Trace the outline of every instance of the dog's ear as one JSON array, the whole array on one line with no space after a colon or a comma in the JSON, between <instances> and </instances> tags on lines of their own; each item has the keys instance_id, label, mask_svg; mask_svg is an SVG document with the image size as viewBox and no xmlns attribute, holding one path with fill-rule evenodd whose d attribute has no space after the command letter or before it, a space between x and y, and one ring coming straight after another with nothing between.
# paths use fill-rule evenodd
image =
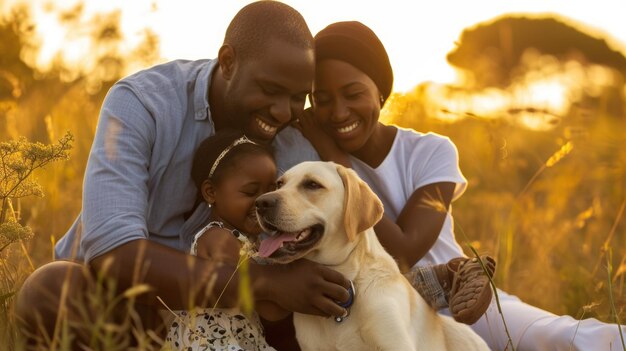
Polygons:
<instances>
[{"instance_id":1,"label":"dog's ear","mask_svg":"<svg viewBox=\"0 0 626 351\"><path fill-rule=\"evenodd\" d=\"M344 187L344 224L347 235L350 241L354 240L358 234L373 226L382 218L383 212L383 206L380 200L367 184L359 178L357 174L352 170L337 164L337 170L342 180Z\"/></svg>"}]
</instances>

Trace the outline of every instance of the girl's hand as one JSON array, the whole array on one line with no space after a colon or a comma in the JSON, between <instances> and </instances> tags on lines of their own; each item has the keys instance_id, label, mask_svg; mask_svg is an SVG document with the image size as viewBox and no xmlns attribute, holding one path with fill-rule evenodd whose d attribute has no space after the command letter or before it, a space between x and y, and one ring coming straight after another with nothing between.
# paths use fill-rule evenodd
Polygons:
<instances>
[{"instance_id":1,"label":"girl's hand","mask_svg":"<svg viewBox=\"0 0 626 351\"><path fill-rule=\"evenodd\" d=\"M293 126L298 129L313 146L319 154L321 159L325 161L332 161L347 167L352 167L347 153L342 150L328 134L326 134L315 117L312 108L307 108L303 113L300 119L293 123Z\"/></svg>"},{"instance_id":2,"label":"girl's hand","mask_svg":"<svg viewBox=\"0 0 626 351\"><path fill-rule=\"evenodd\" d=\"M232 265L237 266L239 259L239 255L241 244L237 238L228 230L216 227L214 227L209 229L202 235L198 238L196 248L198 257L207 258L217 262L224 262Z\"/></svg>"}]
</instances>

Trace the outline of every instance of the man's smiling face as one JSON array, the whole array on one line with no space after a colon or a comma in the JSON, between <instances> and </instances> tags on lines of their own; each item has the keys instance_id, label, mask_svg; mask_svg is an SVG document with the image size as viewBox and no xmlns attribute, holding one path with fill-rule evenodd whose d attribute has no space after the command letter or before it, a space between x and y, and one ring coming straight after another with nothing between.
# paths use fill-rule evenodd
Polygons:
<instances>
[{"instance_id":1,"label":"man's smiling face","mask_svg":"<svg viewBox=\"0 0 626 351\"><path fill-rule=\"evenodd\" d=\"M243 130L248 137L263 142L271 142L278 131L285 127L292 119L301 117L306 98L311 89L315 68L314 53L312 49L301 48L280 40L271 40L262 53L236 63L232 74L227 83L225 98L225 104L231 126Z\"/></svg>"}]
</instances>

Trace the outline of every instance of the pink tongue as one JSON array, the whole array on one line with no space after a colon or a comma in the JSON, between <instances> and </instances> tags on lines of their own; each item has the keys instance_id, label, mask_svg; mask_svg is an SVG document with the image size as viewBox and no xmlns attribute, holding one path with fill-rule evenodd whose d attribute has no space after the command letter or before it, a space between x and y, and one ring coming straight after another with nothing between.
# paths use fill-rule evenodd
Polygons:
<instances>
[{"instance_id":1,"label":"pink tongue","mask_svg":"<svg viewBox=\"0 0 626 351\"><path fill-rule=\"evenodd\" d=\"M283 233L279 235L270 236L262 240L259 248L258 253L260 257L268 257L281 247L284 242L294 241L298 233Z\"/></svg>"}]
</instances>

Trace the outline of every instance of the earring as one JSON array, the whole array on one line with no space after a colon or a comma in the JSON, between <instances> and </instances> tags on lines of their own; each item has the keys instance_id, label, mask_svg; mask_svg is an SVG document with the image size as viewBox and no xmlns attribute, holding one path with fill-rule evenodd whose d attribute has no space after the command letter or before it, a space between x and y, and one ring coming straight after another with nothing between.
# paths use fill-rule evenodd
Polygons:
<instances>
[{"instance_id":1,"label":"earring","mask_svg":"<svg viewBox=\"0 0 626 351\"><path fill-rule=\"evenodd\" d=\"M211 208L212 207L212 203L208 203L208 207Z\"/></svg>"},{"instance_id":2,"label":"earring","mask_svg":"<svg viewBox=\"0 0 626 351\"><path fill-rule=\"evenodd\" d=\"M380 103L383 104L384 102L384 98L382 94L380 96Z\"/></svg>"}]
</instances>

